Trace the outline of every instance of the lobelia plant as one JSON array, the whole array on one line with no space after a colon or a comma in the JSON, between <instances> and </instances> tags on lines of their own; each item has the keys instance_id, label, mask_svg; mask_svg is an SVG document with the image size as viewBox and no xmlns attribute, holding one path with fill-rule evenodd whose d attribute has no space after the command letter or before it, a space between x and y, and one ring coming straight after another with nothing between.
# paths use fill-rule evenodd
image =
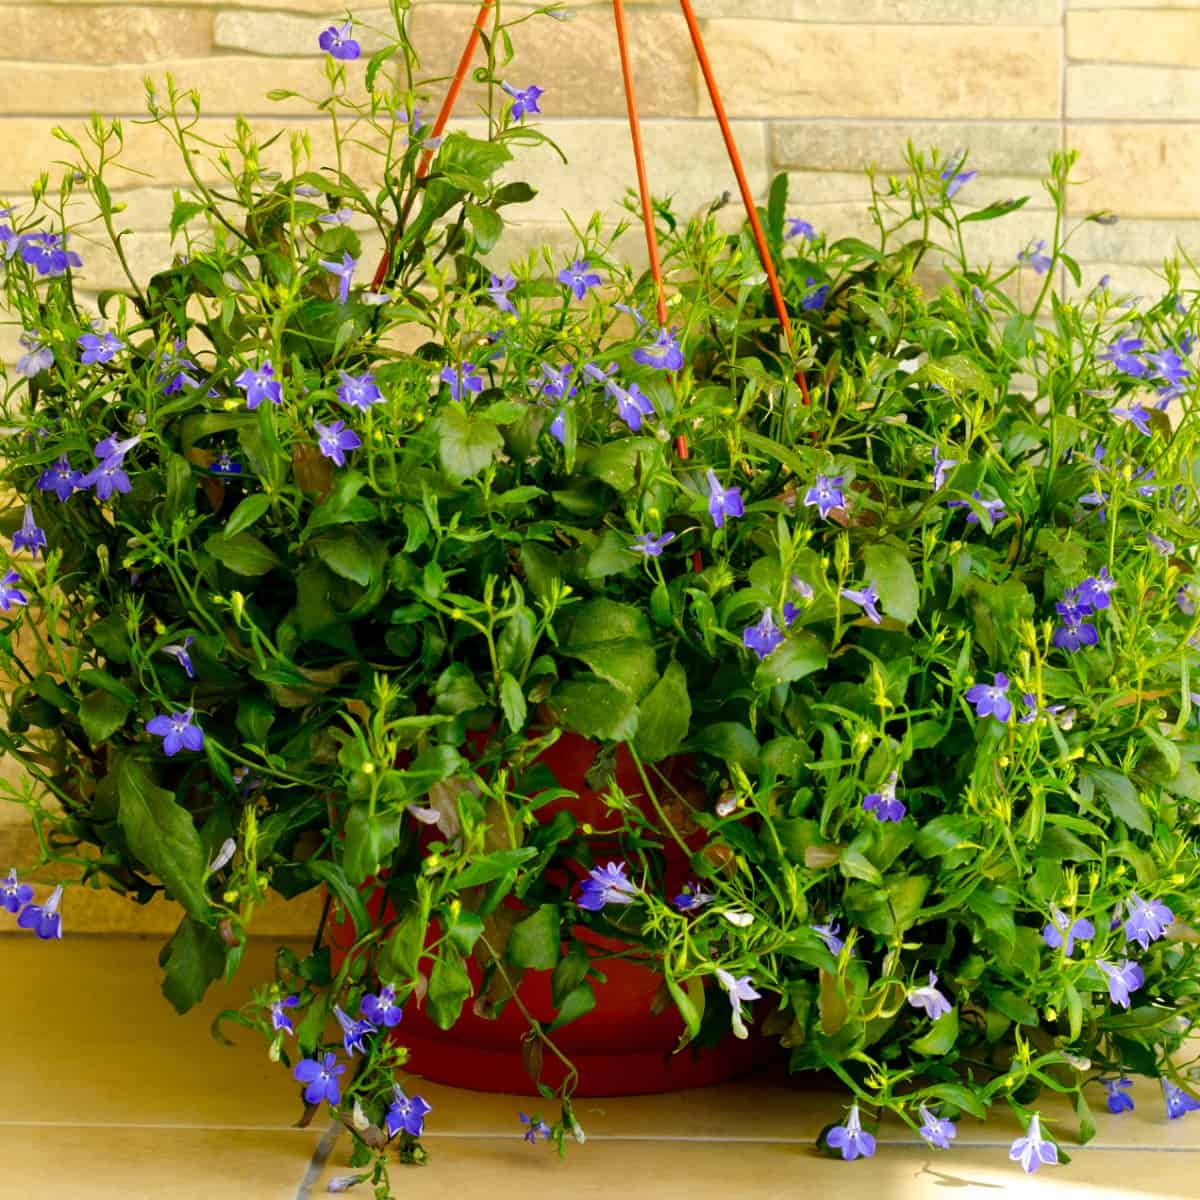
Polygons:
<instances>
[{"instance_id":1,"label":"lobelia plant","mask_svg":"<svg viewBox=\"0 0 1200 1200\"><path fill-rule=\"evenodd\" d=\"M321 887L355 944L335 963L322 925L306 958L281 948L276 978L230 1019L263 1032L310 1108L328 1103L356 1137L356 1177L388 1196L388 1149L415 1163L429 1106L403 1077L402 1012L416 1003L449 1028L476 991L468 961L485 973L475 1004L521 1006L520 973L552 970L559 1026L590 1010L603 966L581 930L611 935L654 964L685 1028L680 1051L755 1027L787 1050L791 1069L835 1072L852 1096L818 1141L847 1161L876 1152L872 1126L887 1112L939 1150L952 1147L959 1119L1007 1104L1026 1128L1010 1153L1027 1171L1068 1159L1049 1127L1073 1101L1082 1143L1094 1132L1088 1095L1128 1110L1131 1073L1161 1078L1169 1118L1199 1107L1184 1048L1200 993L1196 948L1200 734L1197 730L1197 294L1168 260L1165 298L1142 305L1101 285L1072 303L1052 290L1065 271L1079 285L1065 201L1073 154L1051 156L1052 231L1001 267L972 267L964 245L971 223L1009 216L1024 200L963 209L975 170L910 148L908 177L871 181L874 240L830 239L788 209L786 178L775 180L762 215L798 332L782 339L750 234L658 207L671 324L652 325L653 281L621 261L597 217L569 263L535 252L500 276L487 262L528 185L505 177L545 93L504 77L507 26L487 38L488 136L420 136L424 81L397 1L395 38L364 63L351 21L322 31L334 165L313 168L308 136L292 138L283 171L244 121L221 148L199 138L195 93L147 86L151 120L174 142L193 183L173 205L180 257L144 283L129 272L107 183L124 139L120 121L93 120L53 199L47 175L4 226L5 296L26 352L5 375L5 463L12 548L0 593L3 659L11 675L0 746L28 769L9 797L25 807L59 885L42 903L14 869L0 886L2 906L41 938L61 938L63 885L110 886L143 903L164 891L184 912L162 955L165 996L182 1011L237 969L254 912L270 888L288 897ZM603 792L611 829L538 812L564 792L538 757L567 730L602 745L588 784ZM519 1114L527 1142L580 1140L571 1064L558 1091L539 1081L542 1051L561 1056L551 1028L530 1018L532 1076L562 1115ZM129 283L88 312L76 293L91 226L108 236ZM360 224L388 246L385 272L371 283ZM346 172L350 144L379 153L372 183ZM616 784L617 748L635 765L645 803ZM684 856L693 878L669 898L667 856Z\"/></svg>"}]
</instances>

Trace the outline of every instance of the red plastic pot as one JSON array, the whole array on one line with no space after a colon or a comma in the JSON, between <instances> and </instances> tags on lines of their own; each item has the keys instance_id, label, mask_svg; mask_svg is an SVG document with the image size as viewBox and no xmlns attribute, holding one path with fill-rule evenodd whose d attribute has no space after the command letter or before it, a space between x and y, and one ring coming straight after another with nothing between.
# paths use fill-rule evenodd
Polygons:
<instances>
[{"instance_id":1,"label":"red plastic pot","mask_svg":"<svg viewBox=\"0 0 1200 1200\"><path fill-rule=\"evenodd\" d=\"M663 983L661 975L637 962L615 957L603 960L604 983L593 982L596 1008L550 1036L580 1073L575 1095L587 1097L656 1093L717 1083L748 1071L771 1055L761 1039L740 1041L730 1036L713 1048L676 1051L684 1026L672 1002L657 1014L651 1009ZM423 1005L413 1000L406 1005L404 1019L393 1035L409 1049L411 1070L435 1082L481 1091L537 1094L521 1051L528 1024L516 1004L509 1000L495 1020L477 1016L469 1000L453 1028L443 1031L426 1015ZM538 812L548 817L558 808L569 807L579 822L604 827L613 824L598 793L588 788L584 779L596 756L596 745L574 734L565 734L539 760L550 769L562 787L576 791L578 799L547 805ZM516 992L534 1019L548 1024L554 1016L549 971L526 971ZM621 750L616 759L616 782L628 796L641 796L641 785L631 758ZM687 858L674 846L667 851L667 885L676 890L690 876ZM353 941L353 929L345 922L330 927L330 943L337 963ZM623 950L621 943L576 925L572 934L602 952ZM549 1052L543 1056L541 1080L555 1088L566 1070ZM479 990L482 972L472 957L467 963L474 987ZM377 892L372 916L379 917Z\"/></svg>"}]
</instances>

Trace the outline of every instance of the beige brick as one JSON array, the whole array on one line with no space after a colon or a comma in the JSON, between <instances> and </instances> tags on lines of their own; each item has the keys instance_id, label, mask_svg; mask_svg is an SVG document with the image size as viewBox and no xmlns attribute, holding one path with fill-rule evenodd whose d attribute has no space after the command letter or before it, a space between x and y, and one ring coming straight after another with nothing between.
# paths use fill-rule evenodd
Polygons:
<instances>
[{"instance_id":1,"label":"beige brick","mask_svg":"<svg viewBox=\"0 0 1200 1200\"><path fill-rule=\"evenodd\" d=\"M1071 64L1067 68L1066 101L1066 118L1195 120L1200 117L1200 69L1123 65Z\"/></svg>"},{"instance_id":2,"label":"beige brick","mask_svg":"<svg viewBox=\"0 0 1200 1200\"><path fill-rule=\"evenodd\" d=\"M969 167L979 169L981 173L1038 174L1046 169L1048 153L1059 145L1058 125L1049 122L1007 123L874 121L804 122L772 122L771 137L773 162L782 167L834 171L852 169L874 161L883 171L898 172L904 171L906 143L910 138L918 149L940 148L945 156L967 148L970 152Z\"/></svg>"},{"instance_id":3,"label":"beige brick","mask_svg":"<svg viewBox=\"0 0 1200 1200\"><path fill-rule=\"evenodd\" d=\"M993 25L1058 24L1060 17L1060 0L697 0L694 6L698 15L708 17L788 19L807 22L878 24L974 24Z\"/></svg>"},{"instance_id":4,"label":"beige brick","mask_svg":"<svg viewBox=\"0 0 1200 1200\"><path fill-rule=\"evenodd\" d=\"M243 8L250 9L284 10L313 13L317 19L325 19L328 24L338 18L343 10L326 0L157 0L154 6L168 9L193 7L231 9ZM49 8L74 8L79 6L79 0L38 0L39 5ZM146 6L146 0L108 0L108 6L121 9ZM30 0L0 0L0 9L21 4L27 4Z\"/></svg>"},{"instance_id":5,"label":"beige brick","mask_svg":"<svg viewBox=\"0 0 1200 1200\"><path fill-rule=\"evenodd\" d=\"M809 210L827 205L856 204L864 207L869 204L871 192L865 173L841 172L789 172L789 212L811 219ZM1028 196L1025 211L1035 211L1052 207L1049 197L1041 187L1039 180L1031 176L981 175L960 190L954 199L955 208L962 214L1007 198ZM876 186L881 190L887 190L887 179L876 176Z\"/></svg>"},{"instance_id":6,"label":"beige brick","mask_svg":"<svg viewBox=\"0 0 1200 1200\"><path fill-rule=\"evenodd\" d=\"M0 58L39 62L111 63L152 62L168 58L207 54L212 46L213 13L199 8L167 9L135 6L113 9L111 5L47 9L45 5L24 3L3 8L5 37L0 45ZM11 112L10 99L6 97L2 107Z\"/></svg>"},{"instance_id":7,"label":"beige brick","mask_svg":"<svg viewBox=\"0 0 1200 1200\"><path fill-rule=\"evenodd\" d=\"M1123 303L1131 300L1139 305L1155 302L1164 295L1167 289L1162 275L1150 267L1121 262L1093 261L1080 261L1081 283L1077 288L1068 274L1061 294L1066 298L1077 302L1087 297L1104 277L1108 275L1108 290L1111 302Z\"/></svg>"},{"instance_id":8,"label":"beige brick","mask_svg":"<svg viewBox=\"0 0 1200 1200\"><path fill-rule=\"evenodd\" d=\"M1200 0L1168 0L1142 0L1066 0L1068 10L1098 10L1131 9L1139 10L1160 9L1168 6L1172 9L1200 9Z\"/></svg>"},{"instance_id":9,"label":"beige brick","mask_svg":"<svg viewBox=\"0 0 1200 1200\"><path fill-rule=\"evenodd\" d=\"M1177 10L1145 11L1118 9L1110 11L1080 11L1067 14L1067 51L1069 59L1127 63L1144 63L1183 66L1200 66L1200 23L1195 14Z\"/></svg>"},{"instance_id":10,"label":"beige brick","mask_svg":"<svg viewBox=\"0 0 1200 1200\"><path fill-rule=\"evenodd\" d=\"M281 12L233 9L216 13L213 38L217 48L245 51L265 56L323 56L317 40L327 25L308 16ZM383 8L370 8L355 12L355 38L367 55L394 40L394 27L389 9ZM330 8L331 22L338 13Z\"/></svg>"},{"instance_id":11,"label":"beige brick","mask_svg":"<svg viewBox=\"0 0 1200 1200\"><path fill-rule=\"evenodd\" d=\"M533 18L512 31L515 59L498 70L499 77L521 87L533 82L547 90L540 104L547 116L619 116L626 111L611 12L604 8L577 12L567 23L542 16ZM631 57L638 107L643 116L684 116L695 112L696 96L692 50L682 18L677 12L630 9L627 14ZM451 75L462 51L469 22L464 23L463 8L442 3L419 4L412 9L411 31L425 78ZM471 82L464 88L458 111L475 114L487 101L486 90ZM436 86L433 94L440 98L442 86Z\"/></svg>"},{"instance_id":12,"label":"beige brick","mask_svg":"<svg viewBox=\"0 0 1200 1200\"><path fill-rule=\"evenodd\" d=\"M1091 222L1084 224L1071 239L1071 253L1080 260L1160 266L1164 259L1175 255L1179 245L1193 258L1200 254L1200 217L1182 220L1147 220L1141 219L1121 220L1113 225L1101 225Z\"/></svg>"},{"instance_id":13,"label":"beige brick","mask_svg":"<svg viewBox=\"0 0 1200 1200\"><path fill-rule=\"evenodd\" d=\"M1080 160L1073 174L1080 184L1068 192L1069 209L1076 214L1100 209L1111 209L1124 217L1191 218L1197 211L1196 179L1200 178L1200 125L1125 124L1068 126L1066 142L1080 151Z\"/></svg>"},{"instance_id":14,"label":"beige brick","mask_svg":"<svg viewBox=\"0 0 1200 1200\"><path fill-rule=\"evenodd\" d=\"M1018 28L817 26L811 28L766 21L720 20L709 23L708 48L730 112L740 116L864 117L869 116L1028 118L1056 117L1059 111L1059 41L1041 29Z\"/></svg>"}]
</instances>

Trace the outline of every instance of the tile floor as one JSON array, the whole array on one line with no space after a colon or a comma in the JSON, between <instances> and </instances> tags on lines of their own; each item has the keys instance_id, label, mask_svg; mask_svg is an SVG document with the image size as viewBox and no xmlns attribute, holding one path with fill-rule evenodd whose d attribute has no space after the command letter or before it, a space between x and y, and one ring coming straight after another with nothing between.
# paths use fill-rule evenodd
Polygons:
<instances>
[{"instance_id":1,"label":"tile floor","mask_svg":"<svg viewBox=\"0 0 1200 1200\"><path fill-rule=\"evenodd\" d=\"M348 1171L349 1138L324 1124L297 1130L298 1094L283 1069L269 1062L260 1039L234 1026L232 1048L213 1042L208 1027L215 1012L239 1004L252 984L267 975L273 946L264 941L250 946L239 978L230 989L216 989L201 1010L178 1018L159 995L154 939L76 936L50 946L18 935L0 937L0 1196L36 1200L306 1200L324 1195L327 1181ZM833 1092L765 1077L673 1096L581 1101L577 1108L589 1140L561 1161L546 1147L531 1148L520 1140L515 1111L530 1101L421 1085L433 1108L425 1143L433 1160L427 1168L393 1169L396 1195L417 1200L527 1200L532 1192L547 1200L761 1200L808 1195L827 1187L858 1200L1041 1200L1193 1200L1200 1195L1200 1114L1168 1124L1153 1086L1137 1087L1138 1111L1117 1118L1098 1112L1099 1135L1065 1167L1027 1179L1006 1157L1015 1126L964 1120L954 1151L933 1154L901 1129L884 1127L875 1159L846 1164L821 1157L812 1150L812 1138L842 1103ZM1062 1132L1073 1128L1063 1112Z\"/></svg>"}]
</instances>

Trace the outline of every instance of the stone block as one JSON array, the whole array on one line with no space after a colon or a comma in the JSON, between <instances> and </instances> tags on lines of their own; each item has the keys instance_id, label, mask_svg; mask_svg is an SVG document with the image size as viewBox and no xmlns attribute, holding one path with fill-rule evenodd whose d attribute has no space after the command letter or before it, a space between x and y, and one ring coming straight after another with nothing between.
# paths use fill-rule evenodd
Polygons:
<instances>
[{"instance_id":1,"label":"stone block","mask_svg":"<svg viewBox=\"0 0 1200 1200\"><path fill-rule=\"evenodd\" d=\"M1091 222L1082 225L1072 238L1071 253L1081 261L1094 261L1128 265L1133 263L1160 268L1163 260L1177 254L1180 246L1194 259L1200 256L1200 216L1191 219L1173 220L1132 219L1119 221L1112 225L1101 225Z\"/></svg>"},{"instance_id":2,"label":"stone block","mask_svg":"<svg viewBox=\"0 0 1200 1200\"><path fill-rule=\"evenodd\" d=\"M714 18L762 18L820 23L909 24L1054 25L1060 21L1060 0L696 0L695 6L698 16Z\"/></svg>"},{"instance_id":3,"label":"stone block","mask_svg":"<svg viewBox=\"0 0 1200 1200\"><path fill-rule=\"evenodd\" d=\"M1191 218L1197 211L1196 181L1200 176L1200 127L1193 125L1145 124L1067 124L1066 143L1078 149L1081 156L1072 176L1080 183L1068 190L1069 211L1080 214L1109 208L1123 217Z\"/></svg>"},{"instance_id":4,"label":"stone block","mask_svg":"<svg viewBox=\"0 0 1200 1200\"><path fill-rule=\"evenodd\" d=\"M329 18L327 23L306 15L273 11L260 11L257 5L252 9L233 9L216 13L214 20L213 41L218 49L243 51L262 56L319 57L324 55L318 44L319 35L331 22L341 26L342 21L333 8L328 8ZM389 9L376 7L355 11L354 37L361 45L365 56L394 40L394 27Z\"/></svg>"},{"instance_id":5,"label":"stone block","mask_svg":"<svg viewBox=\"0 0 1200 1200\"><path fill-rule=\"evenodd\" d=\"M1130 65L1088 64L1073 63L1068 65L1066 76L1066 119L1193 120L1200 118L1200 69Z\"/></svg>"},{"instance_id":6,"label":"stone block","mask_svg":"<svg viewBox=\"0 0 1200 1200\"><path fill-rule=\"evenodd\" d=\"M1072 60L1091 60L1112 63L1139 63L1180 66L1200 66L1200 22L1195 13L1164 8L1160 10L1115 9L1108 11L1080 11L1068 13L1066 22L1068 58Z\"/></svg>"},{"instance_id":7,"label":"stone block","mask_svg":"<svg viewBox=\"0 0 1200 1200\"><path fill-rule=\"evenodd\" d=\"M99 5L80 5L69 8L26 3L5 6L0 12L3 16L5 36L0 56L21 61L100 64L105 63L149 63L167 59L207 54L212 48L213 13L201 8L175 8ZM3 108L12 112L7 98Z\"/></svg>"}]
</instances>

